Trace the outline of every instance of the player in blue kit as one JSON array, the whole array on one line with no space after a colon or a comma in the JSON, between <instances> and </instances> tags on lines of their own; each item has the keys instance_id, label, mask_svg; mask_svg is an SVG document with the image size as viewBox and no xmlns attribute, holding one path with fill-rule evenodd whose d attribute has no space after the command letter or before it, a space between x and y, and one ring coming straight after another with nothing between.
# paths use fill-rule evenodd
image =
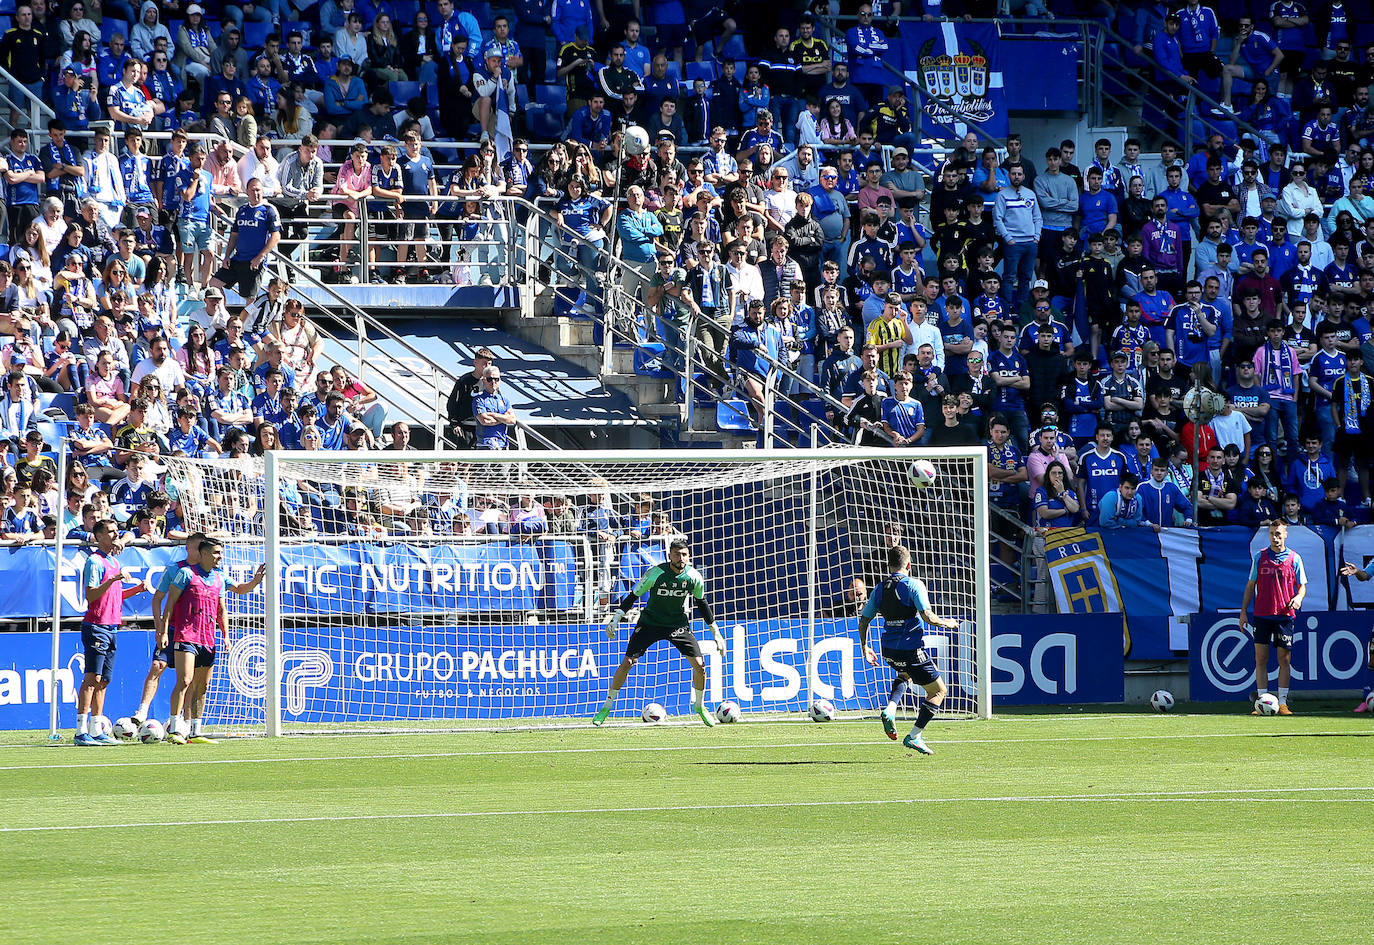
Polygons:
<instances>
[{"instance_id":1,"label":"player in blue kit","mask_svg":"<svg viewBox=\"0 0 1374 945\"><path fill-rule=\"evenodd\" d=\"M866 662L876 667L879 660L867 642L869 625L880 614L883 620L882 646L883 658L897 673L887 704L880 714L884 730L892 740L896 738L895 717L898 701L912 682L925 688L926 697L921 703L915 724L902 745L929 756L934 752L923 739L923 732L944 700L948 689L924 646L924 632L927 626L954 630L959 624L957 620L938 617L932 610L924 582L910 576L911 558L908 548L896 544L887 551L889 575L871 594L859 620L859 638Z\"/></svg>"}]
</instances>

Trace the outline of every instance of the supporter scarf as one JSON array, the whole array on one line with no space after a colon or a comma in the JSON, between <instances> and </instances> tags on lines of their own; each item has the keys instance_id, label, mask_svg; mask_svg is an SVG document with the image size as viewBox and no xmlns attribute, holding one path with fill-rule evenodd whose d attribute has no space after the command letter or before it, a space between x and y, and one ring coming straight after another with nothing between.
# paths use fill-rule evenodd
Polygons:
<instances>
[{"instance_id":1,"label":"supporter scarf","mask_svg":"<svg viewBox=\"0 0 1374 945\"><path fill-rule=\"evenodd\" d=\"M1368 413L1370 406L1370 386L1363 375L1358 376L1358 383L1352 383L1352 378L1347 374L1345 378L1344 393L1344 424L1348 433L1358 433L1361 419Z\"/></svg>"}]
</instances>

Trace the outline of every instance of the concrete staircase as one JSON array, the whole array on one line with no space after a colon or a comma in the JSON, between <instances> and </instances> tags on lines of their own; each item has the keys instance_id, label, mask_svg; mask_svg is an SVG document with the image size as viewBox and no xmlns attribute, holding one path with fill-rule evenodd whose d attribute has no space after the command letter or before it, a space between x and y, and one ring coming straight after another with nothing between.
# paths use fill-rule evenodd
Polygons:
<instances>
[{"instance_id":1,"label":"concrete staircase","mask_svg":"<svg viewBox=\"0 0 1374 945\"><path fill-rule=\"evenodd\" d=\"M722 443L729 448L754 443L754 436L742 437L717 431L714 409L700 406L692 412L692 429L685 429L687 409L677 401L677 382L638 375L634 371L634 352L629 346L617 346L613 352L610 372L602 372L601 348L593 343L595 324L591 320L537 313L531 317L511 317L503 320L502 329L556 353L599 377L606 386L624 393L630 398L640 416L649 422L658 433L685 442ZM549 312L549 307L538 306L535 311Z\"/></svg>"}]
</instances>

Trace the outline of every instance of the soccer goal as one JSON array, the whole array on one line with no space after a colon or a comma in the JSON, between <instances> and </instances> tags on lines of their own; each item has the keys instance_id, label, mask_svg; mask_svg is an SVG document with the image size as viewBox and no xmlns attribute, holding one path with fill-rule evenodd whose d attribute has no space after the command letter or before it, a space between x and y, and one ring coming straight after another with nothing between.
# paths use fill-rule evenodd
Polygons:
<instances>
[{"instance_id":1,"label":"soccer goal","mask_svg":"<svg viewBox=\"0 0 1374 945\"><path fill-rule=\"evenodd\" d=\"M935 630L925 639L950 688L942 717L988 717L991 713L985 454L982 449L845 450L444 453L269 453L261 460L223 464L172 460L191 528L233 533L226 565L238 581L266 560L265 591L231 601L231 639L206 708L212 723L273 734L316 731L407 730L546 724L589 718L601 704L637 611L614 641L605 636L606 618L649 568L664 561L674 538L685 537L728 646L720 653L698 620L710 706L733 699L745 714L802 714L815 698L830 699L841 716L871 713L885 703L892 671L866 665L858 643L857 617L868 592L886 575L886 548L899 542L912 549L914 574L927 582L935 612L960 619L958 630ZM691 668L666 642L648 651L621 691L613 718L636 719L646 703L661 703L672 717L687 714ZM911 465L919 458L935 464L935 481L925 486Z\"/></svg>"}]
</instances>

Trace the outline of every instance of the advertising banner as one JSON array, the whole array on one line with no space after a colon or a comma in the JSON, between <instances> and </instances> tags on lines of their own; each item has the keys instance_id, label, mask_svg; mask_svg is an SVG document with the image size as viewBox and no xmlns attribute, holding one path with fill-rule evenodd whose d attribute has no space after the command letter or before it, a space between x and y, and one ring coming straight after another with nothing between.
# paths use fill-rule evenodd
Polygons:
<instances>
[{"instance_id":1,"label":"advertising banner","mask_svg":"<svg viewBox=\"0 0 1374 945\"><path fill-rule=\"evenodd\" d=\"M1364 685L1370 624L1368 616L1357 612L1300 613L1295 621L1291 688L1295 690L1358 690ZM1189 670L1191 699L1198 701L1244 700L1254 692L1255 651L1251 635L1239 627L1235 614L1202 613L1192 618L1189 636ZM1269 657L1269 683L1271 692L1277 685L1277 654L1271 646Z\"/></svg>"}]
</instances>

